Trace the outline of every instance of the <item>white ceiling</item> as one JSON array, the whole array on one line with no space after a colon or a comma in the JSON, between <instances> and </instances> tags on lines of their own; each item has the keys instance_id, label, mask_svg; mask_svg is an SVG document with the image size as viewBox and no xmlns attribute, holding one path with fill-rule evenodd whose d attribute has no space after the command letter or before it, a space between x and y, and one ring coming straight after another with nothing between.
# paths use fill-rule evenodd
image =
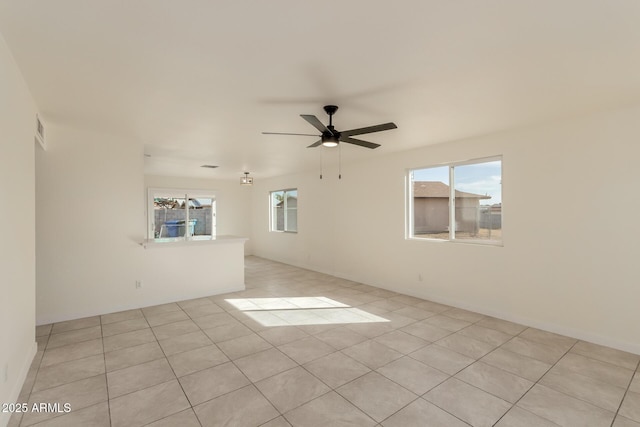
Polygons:
<instances>
[{"instance_id":1,"label":"white ceiling","mask_svg":"<svg viewBox=\"0 0 640 427\"><path fill-rule=\"evenodd\" d=\"M341 130L394 121L399 129L360 137L383 145L375 151L345 144L341 154L346 161L434 144L640 101L640 0L398 0L328 0L321 2L293 0L0 0L0 30L21 68L44 119L136 138L146 146L145 173L238 179L246 169L257 179L318 167L320 150L304 148L316 139L306 137L261 135L262 131L315 133L298 114L314 114L326 122L322 106L331 103L341 106L333 122ZM219 169L201 169L202 164L220 165Z\"/></svg>"}]
</instances>

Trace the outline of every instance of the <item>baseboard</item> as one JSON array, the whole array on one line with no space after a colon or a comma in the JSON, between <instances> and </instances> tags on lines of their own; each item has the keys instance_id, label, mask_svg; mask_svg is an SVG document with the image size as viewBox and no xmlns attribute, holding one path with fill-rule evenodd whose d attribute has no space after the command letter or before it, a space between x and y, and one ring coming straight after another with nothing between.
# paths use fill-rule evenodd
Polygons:
<instances>
[{"instance_id":1,"label":"baseboard","mask_svg":"<svg viewBox=\"0 0 640 427\"><path fill-rule=\"evenodd\" d=\"M37 351L37 342L34 341L20 370L16 381L10 394L8 402L18 403L19 396L26 379L28 373ZM12 414L7 412L0 412L0 426L4 427L8 424Z\"/></svg>"}]
</instances>

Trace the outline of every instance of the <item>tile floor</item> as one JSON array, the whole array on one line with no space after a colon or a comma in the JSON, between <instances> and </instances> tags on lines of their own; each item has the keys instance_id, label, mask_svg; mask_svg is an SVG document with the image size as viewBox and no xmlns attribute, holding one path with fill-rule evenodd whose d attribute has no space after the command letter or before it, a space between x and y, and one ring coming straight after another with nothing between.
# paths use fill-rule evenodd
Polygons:
<instances>
[{"instance_id":1,"label":"tile floor","mask_svg":"<svg viewBox=\"0 0 640 427\"><path fill-rule=\"evenodd\" d=\"M71 413L28 413L12 416L9 426L270 426L400 426L593 426L640 427L640 377L638 356L432 302L249 256L246 260L246 291L167 304L37 327L38 352L20 397L21 403L70 403Z\"/></svg>"}]
</instances>

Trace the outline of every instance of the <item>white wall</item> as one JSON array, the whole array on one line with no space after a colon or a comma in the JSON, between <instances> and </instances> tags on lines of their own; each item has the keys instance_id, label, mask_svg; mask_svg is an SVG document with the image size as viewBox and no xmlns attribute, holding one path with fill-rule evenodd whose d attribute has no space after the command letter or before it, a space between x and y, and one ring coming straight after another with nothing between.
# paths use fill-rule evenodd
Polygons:
<instances>
[{"instance_id":1,"label":"white wall","mask_svg":"<svg viewBox=\"0 0 640 427\"><path fill-rule=\"evenodd\" d=\"M135 281L141 277L143 269L143 249L140 245L144 236L145 228L143 178L143 144L116 136L75 129L50 123L48 127L48 149L36 156L37 198L37 323L42 324L94 315L144 305L145 301L140 292L135 293Z\"/></svg>"},{"instance_id":2,"label":"white wall","mask_svg":"<svg viewBox=\"0 0 640 427\"><path fill-rule=\"evenodd\" d=\"M640 106L554 123L399 153L372 157L342 167L343 179L339 181L329 172L321 182L315 173L286 176L257 182L254 189L253 213L254 251L256 255L313 269L412 295L427 298L622 349L640 354L640 276L637 270L640 198L637 185L640 181ZM405 169L503 154L503 225L504 247L405 240ZM268 233L268 191L291 187L299 188L299 234Z\"/></svg>"},{"instance_id":3,"label":"white wall","mask_svg":"<svg viewBox=\"0 0 640 427\"><path fill-rule=\"evenodd\" d=\"M236 290L244 288L243 254L242 245L206 246L144 249L141 244L146 237L146 187L213 188L218 196L218 230L220 234L233 234L247 237L250 232L249 207L252 198L246 190L229 182L143 176L143 147L141 143L114 135L103 134L55 124L48 124L48 151L36 155L37 198L37 324L44 324ZM136 289L135 283L140 279L143 283L142 289ZM236 261L231 262L225 257L232 255Z\"/></svg>"},{"instance_id":4,"label":"white wall","mask_svg":"<svg viewBox=\"0 0 640 427\"><path fill-rule=\"evenodd\" d=\"M232 235L250 238L251 232L251 217L252 187L239 185L239 180L214 180L180 177L145 175L145 189L150 188L167 188L212 190L216 196L217 204L216 208L217 230L217 235ZM249 256L252 252L252 243L250 239L245 245L245 254Z\"/></svg>"},{"instance_id":5,"label":"white wall","mask_svg":"<svg viewBox=\"0 0 640 427\"><path fill-rule=\"evenodd\" d=\"M35 337L35 185L34 162L34 136L36 107L25 82L4 40L0 34L0 114L0 199L4 205L1 211L2 236L0 241L0 402L17 402L19 393L36 350ZM6 425L11 414L0 412L0 425Z\"/></svg>"}]
</instances>

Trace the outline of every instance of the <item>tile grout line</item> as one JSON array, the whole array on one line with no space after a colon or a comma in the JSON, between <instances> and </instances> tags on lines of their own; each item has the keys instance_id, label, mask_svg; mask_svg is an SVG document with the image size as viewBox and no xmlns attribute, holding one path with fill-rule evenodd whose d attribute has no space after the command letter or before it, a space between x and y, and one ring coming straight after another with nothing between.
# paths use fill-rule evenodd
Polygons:
<instances>
[{"instance_id":1,"label":"tile grout line","mask_svg":"<svg viewBox=\"0 0 640 427\"><path fill-rule=\"evenodd\" d=\"M629 393L632 382L633 383L636 373L638 373L640 368L640 360L636 363L636 368L633 373L621 400L615 413L611 426L614 424L616 419L628 393ZM632 420L635 421L637 420Z\"/></svg>"}]
</instances>

